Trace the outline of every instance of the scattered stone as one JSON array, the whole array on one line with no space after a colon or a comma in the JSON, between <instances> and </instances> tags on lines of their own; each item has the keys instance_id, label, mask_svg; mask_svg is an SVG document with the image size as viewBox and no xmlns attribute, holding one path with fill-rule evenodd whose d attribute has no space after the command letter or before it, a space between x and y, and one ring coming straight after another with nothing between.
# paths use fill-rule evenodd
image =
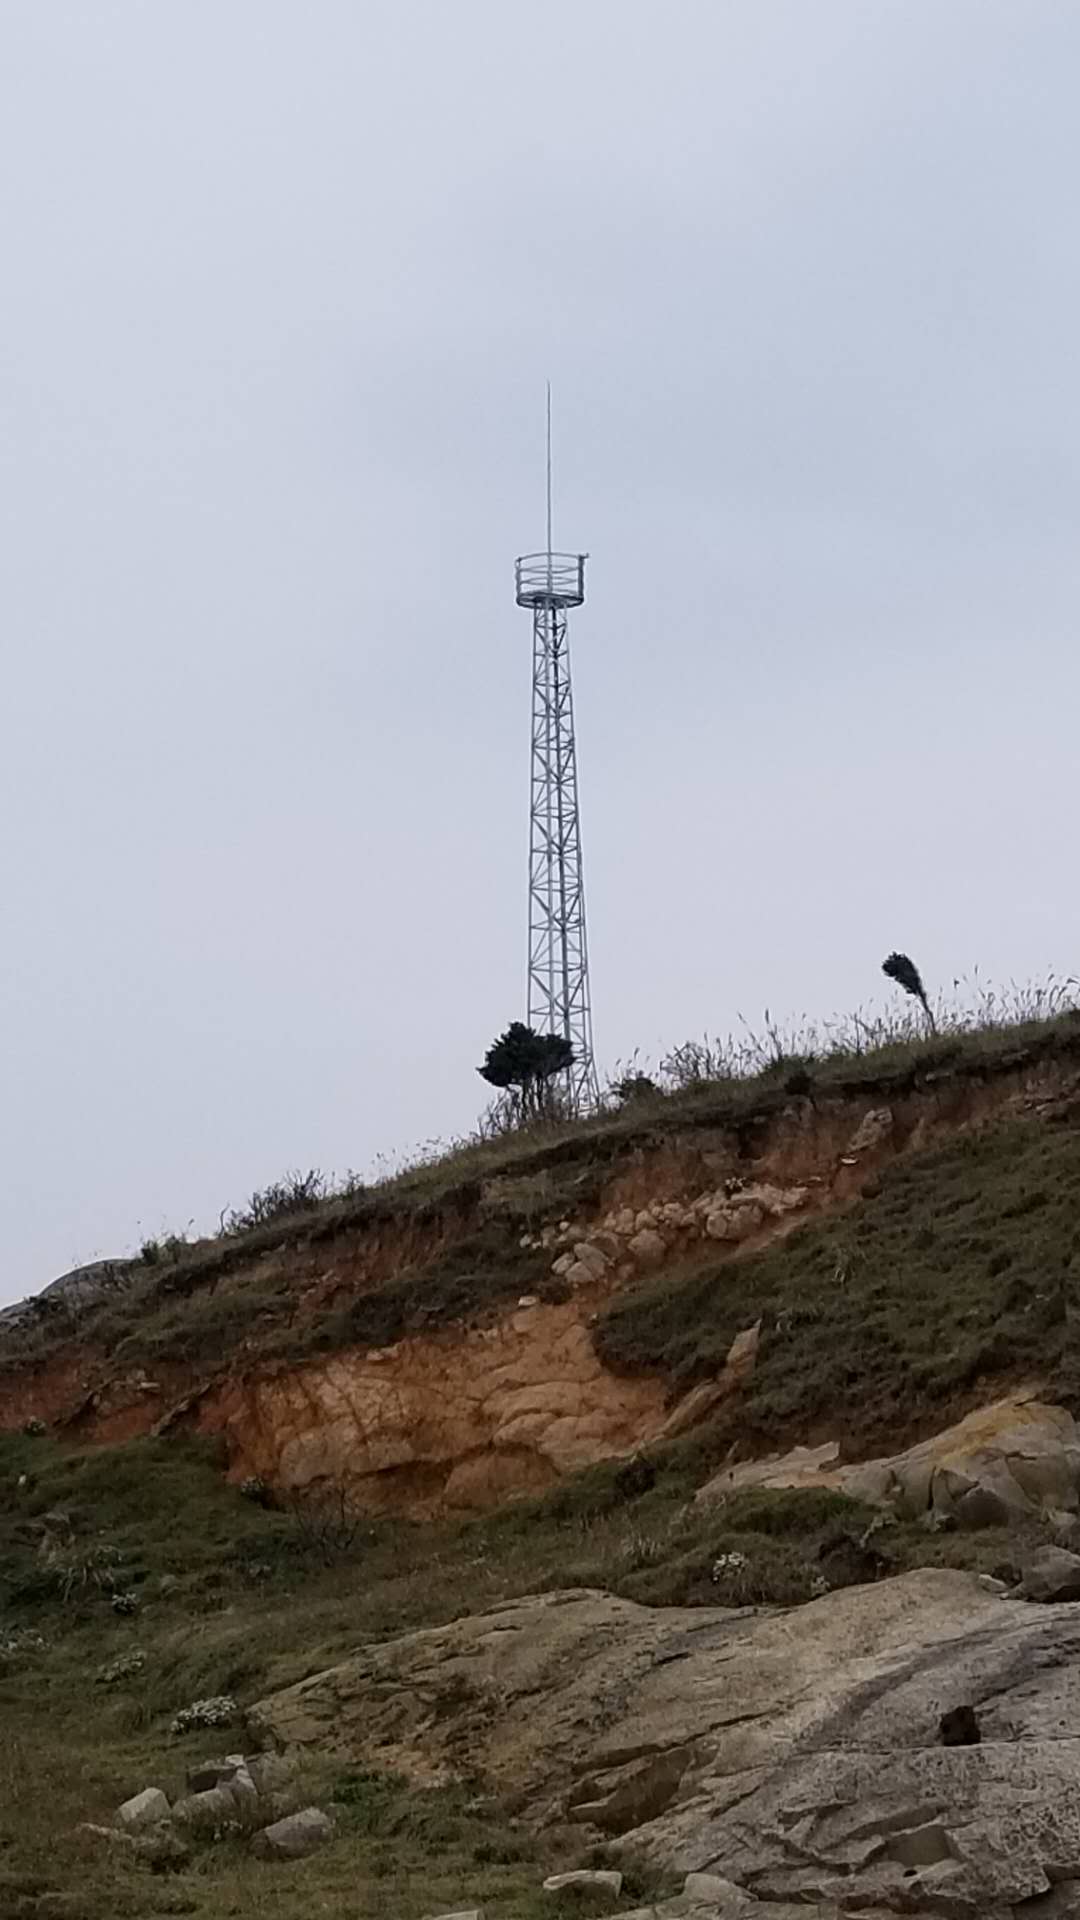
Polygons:
<instances>
[{"instance_id":1,"label":"scattered stone","mask_svg":"<svg viewBox=\"0 0 1080 1920\"><path fill-rule=\"evenodd\" d=\"M319 1808L310 1807L289 1815L254 1835L250 1848L256 1857L266 1860L286 1860L300 1858L314 1852L333 1837L334 1825L328 1815Z\"/></svg>"},{"instance_id":2,"label":"scattered stone","mask_svg":"<svg viewBox=\"0 0 1080 1920\"><path fill-rule=\"evenodd\" d=\"M728 1915L737 1915L751 1907L751 1896L727 1878L707 1872L693 1872L687 1875L683 1889L683 1897L696 1905L704 1905L726 1920Z\"/></svg>"},{"instance_id":3,"label":"scattered stone","mask_svg":"<svg viewBox=\"0 0 1080 1920\"><path fill-rule=\"evenodd\" d=\"M1051 1508L1046 1514L1046 1518L1057 1544L1073 1551L1080 1551L1080 1518L1077 1514L1059 1509Z\"/></svg>"},{"instance_id":4,"label":"scattered stone","mask_svg":"<svg viewBox=\"0 0 1080 1920\"><path fill-rule=\"evenodd\" d=\"M115 1593L111 1596L111 1608L114 1613L124 1616L130 1616L138 1610L139 1604L139 1597L136 1592L129 1590Z\"/></svg>"},{"instance_id":5,"label":"scattered stone","mask_svg":"<svg viewBox=\"0 0 1080 1920\"><path fill-rule=\"evenodd\" d=\"M167 1797L160 1789L150 1787L124 1802L117 1810L117 1819L124 1830L134 1833L169 1819L170 1807Z\"/></svg>"},{"instance_id":6,"label":"scattered stone","mask_svg":"<svg viewBox=\"0 0 1080 1920\"><path fill-rule=\"evenodd\" d=\"M431 1920L485 1920L484 1910L480 1908L469 1908L438 1916L433 1916Z\"/></svg>"},{"instance_id":7,"label":"scattered stone","mask_svg":"<svg viewBox=\"0 0 1080 1920\"><path fill-rule=\"evenodd\" d=\"M991 1574L984 1573L976 1576L977 1582L983 1591L1000 1596L1005 1596L1008 1592L1008 1583L1004 1580Z\"/></svg>"},{"instance_id":8,"label":"scattered stone","mask_svg":"<svg viewBox=\"0 0 1080 1920\"><path fill-rule=\"evenodd\" d=\"M257 1826L261 1817L266 1818L261 1809L259 1792L246 1764L242 1760L224 1790L230 1793L237 1813L242 1823L250 1827Z\"/></svg>"},{"instance_id":9,"label":"scattered stone","mask_svg":"<svg viewBox=\"0 0 1080 1920\"><path fill-rule=\"evenodd\" d=\"M889 1107L869 1110L859 1124L847 1146L844 1156L845 1163L849 1164L867 1154L890 1137L894 1129L894 1115Z\"/></svg>"},{"instance_id":10,"label":"scattered stone","mask_svg":"<svg viewBox=\"0 0 1080 1920\"><path fill-rule=\"evenodd\" d=\"M218 1786L194 1793L178 1801L172 1811L172 1817L177 1826L193 1833L209 1837L237 1826L239 1811L235 1797L228 1786Z\"/></svg>"},{"instance_id":11,"label":"scattered stone","mask_svg":"<svg viewBox=\"0 0 1080 1920\"><path fill-rule=\"evenodd\" d=\"M556 1258L552 1265L552 1273L559 1276L565 1276L575 1264L574 1256L570 1253L563 1253Z\"/></svg>"},{"instance_id":12,"label":"scattered stone","mask_svg":"<svg viewBox=\"0 0 1080 1920\"><path fill-rule=\"evenodd\" d=\"M282 1792L295 1784L297 1775L297 1764L293 1759L285 1755L270 1751L248 1757L245 1763L248 1774L260 1795L265 1797Z\"/></svg>"},{"instance_id":13,"label":"scattered stone","mask_svg":"<svg viewBox=\"0 0 1080 1920\"><path fill-rule=\"evenodd\" d=\"M974 1707L967 1703L942 1713L939 1723L939 1736L941 1744L947 1746L978 1745L981 1741L981 1732Z\"/></svg>"},{"instance_id":14,"label":"scattered stone","mask_svg":"<svg viewBox=\"0 0 1080 1920\"><path fill-rule=\"evenodd\" d=\"M628 1242L628 1251L639 1265L656 1265L664 1259L667 1251L665 1242L659 1233L652 1228L644 1228L634 1233Z\"/></svg>"},{"instance_id":15,"label":"scattered stone","mask_svg":"<svg viewBox=\"0 0 1080 1920\"><path fill-rule=\"evenodd\" d=\"M598 1870L579 1870L547 1877L543 1883L543 1890L548 1893L557 1893L568 1891L587 1893L607 1893L614 1899L619 1899L624 1878L620 1871Z\"/></svg>"},{"instance_id":16,"label":"scattered stone","mask_svg":"<svg viewBox=\"0 0 1080 1920\"><path fill-rule=\"evenodd\" d=\"M1008 1502L989 1486L975 1485L966 1489L956 1501L953 1518L961 1529L972 1530L1009 1525L1011 1514Z\"/></svg>"},{"instance_id":17,"label":"scattered stone","mask_svg":"<svg viewBox=\"0 0 1080 1920\"><path fill-rule=\"evenodd\" d=\"M582 1265L597 1279L604 1278L610 1264L608 1259L596 1244L586 1239L577 1244L575 1251L577 1264Z\"/></svg>"},{"instance_id":18,"label":"scattered stone","mask_svg":"<svg viewBox=\"0 0 1080 1920\"><path fill-rule=\"evenodd\" d=\"M1026 1600L1042 1603L1066 1602L1080 1599L1080 1556L1059 1546L1047 1545L1031 1555L1021 1566L1020 1585L1023 1596Z\"/></svg>"},{"instance_id":19,"label":"scattered stone","mask_svg":"<svg viewBox=\"0 0 1080 1920\"><path fill-rule=\"evenodd\" d=\"M224 1760L201 1763L188 1767L186 1775L186 1784L190 1794L199 1794L230 1783L235 1776L239 1766L244 1764L242 1757L230 1756Z\"/></svg>"},{"instance_id":20,"label":"scattered stone","mask_svg":"<svg viewBox=\"0 0 1080 1920\"><path fill-rule=\"evenodd\" d=\"M611 1231L601 1230L590 1235L592 1242L606 1258L609 1262L618 1260L623 1250L622 1243L618 1235Z\"/></svg>"}]
</instances>

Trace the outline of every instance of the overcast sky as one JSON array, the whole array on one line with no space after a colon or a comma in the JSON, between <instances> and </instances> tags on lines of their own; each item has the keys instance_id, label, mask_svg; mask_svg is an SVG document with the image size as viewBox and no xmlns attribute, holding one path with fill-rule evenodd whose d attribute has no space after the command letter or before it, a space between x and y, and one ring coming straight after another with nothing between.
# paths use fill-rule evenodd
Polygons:
<instances>
[{"instance_id":1,"label":"overcast sky","mask_svg":"<svg viewBox=\"0 0 1080 1920\"><path fill-rule=\"evenodd\" d=\"M469 1129L484 1100L474 1069L494 1031L523 1013L530 629L511 594L514 554L542 544L544 378L556 392L556 544L590 551L589 598L572 631L597 1047L601 1068L762 1012L826 1014L878 996L882 955L903 945L935 986L976 965L998 980L1080 971L1075 789L1080 696L1079 9L1039 0L443 0L0 0L0 578L3 634L0 1302L161 1230L201 1229L289 1166L373 1171L427 1140Z\"/></svg>"}]
</instances>

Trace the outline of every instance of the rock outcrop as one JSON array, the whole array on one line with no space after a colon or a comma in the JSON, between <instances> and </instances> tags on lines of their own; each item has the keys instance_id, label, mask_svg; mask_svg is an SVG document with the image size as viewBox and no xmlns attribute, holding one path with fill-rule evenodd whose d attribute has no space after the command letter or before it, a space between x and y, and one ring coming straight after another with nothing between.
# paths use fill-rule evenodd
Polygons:
<instances>
[{"instance_id":1,"label":"rock outcrop","mask_svg":"<svg viewBox=\"0 0 1080 1920\"><path fill-rule=\"evenodd\" d=\"M896 1455L841 1466L839 1443L831 1442L733 1466L710 1480L696 1496L706 1506L747 1488L831 1487L860 1499L893 1505L901 1514L914 1515L931 1511L970 1526L1006 1522L1013 1516L1075 1512L1080 1502L1080 1429L1067 1409L1042 1403L1031 1388L977 1410L939 1434Z\"/></svg>"},{"instance_id":2,"label":"rock outcrop","mask_svg":"<svg viewBox=\"0 0 1080 1920\"><path fill-rule=\"evenodd\" d=\"M392 1768L426 1784L455 1777L465 1754L471 1774L526 1797L541 1819L580 1822L622 1851L679 1874L708 1874L733 1884L730 1900L709 1909L769 1919L771 1902L782 1913L932 1913L961 1920L1035 1919L1034 1900L1072 1882L1080 1904L1080 1603L1041 1608L999 1594L971 1574L930 1568L879 1584L835 1592L796 1611L645 1609L600 1593L581 1591L540 1596L377 1646L260 1704L252 1728L271 1747L314 1745L370 1766ZM944 1744L942 1717L968 1706L977 1717L978 1743Z\"/></svg>"}]
</instances>

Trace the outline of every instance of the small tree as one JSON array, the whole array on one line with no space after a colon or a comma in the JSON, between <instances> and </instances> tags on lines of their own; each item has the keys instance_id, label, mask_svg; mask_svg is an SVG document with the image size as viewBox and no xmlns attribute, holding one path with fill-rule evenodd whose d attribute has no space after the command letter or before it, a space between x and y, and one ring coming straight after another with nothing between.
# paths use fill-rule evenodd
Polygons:
<instances>
[{"instance_id":1,"label":"small tree","mask_svg":"<svg viewBox=\"0 0 1080 1920\"><path fill-rule=\"evenodd\" d=\"M492 1087L513 1092L523 1121L548 1114L552 1105L552 1082L572 1066L574 1055L571 1043L559 1034L539 1034L522 1022L513 1022L488 1048L483 1064L476 1070Z\"/></svg>"},{"instance_id":2,"label":"small tree","mask_svg":"<svg viewBox=\"0 0 1080 1920\"><path fill-rule=\"evenodd\" d=\"M936 1033L936 1023L920 973L913 961L904 953L892 952L882 964L882 971L907 993L921 1004L931 1033Z\"/></svg>"}]
</instances>

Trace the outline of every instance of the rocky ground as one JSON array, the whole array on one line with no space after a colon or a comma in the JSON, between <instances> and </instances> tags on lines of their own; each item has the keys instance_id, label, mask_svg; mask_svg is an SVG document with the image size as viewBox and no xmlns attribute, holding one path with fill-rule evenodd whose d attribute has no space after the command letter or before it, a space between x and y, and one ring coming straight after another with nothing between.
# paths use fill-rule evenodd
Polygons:
<instances>
[{"instance_id":1,"label":"rocky ground","mask_svg":"<svg viewBox=\"0 0 1080 1920\"><path fill-rule=\"evenodd\" d=\"M1080 1914L1080 1445L1074 1261L1080 1253L1080 1035L1072 1027L984 1057L929 1054L841 1089L803 1074L747 1101L680 1105L675 1134L637 1119L504 1157L437 1193L341 1197L311 1224L185 1250L152 1270L69 1275L51 1304L0 1323L0 1604L0 1920L147 1920L150 1915L507 1920L589 1914L1030 1920Z\"/></svg>"}]
</instances>

